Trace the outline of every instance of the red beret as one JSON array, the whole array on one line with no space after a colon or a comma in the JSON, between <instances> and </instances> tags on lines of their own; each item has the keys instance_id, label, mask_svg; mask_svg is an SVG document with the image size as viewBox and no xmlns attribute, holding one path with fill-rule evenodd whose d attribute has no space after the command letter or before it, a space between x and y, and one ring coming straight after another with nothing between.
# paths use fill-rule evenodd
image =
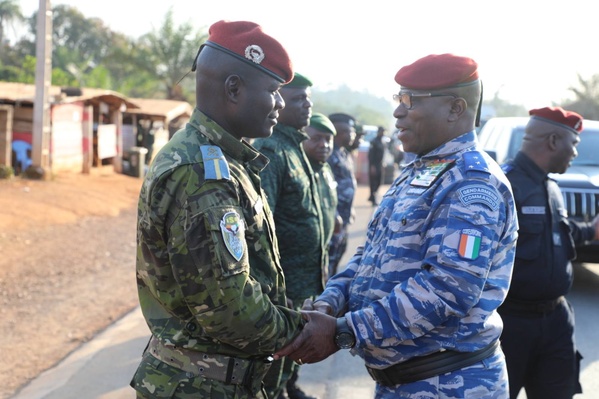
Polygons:
<instances>
[{"instance_id":1,"label":"red beret","mask_svg":"<svg viewBox=\"0 0 599 399\"><path fill-rule=\"evenodd\" d=\"M395 74L395 81L401 86L417 90L431 90L466 85L478 80L477 63L470 58L458 56L453 54L442 54L438 55L429 55L420 59L409 65L403 67Z\"/></svg>"},{"instance_id":2,"label":"red beret","mask_svg":"<svg viewBox=\"0 0 599 399\"><path fill-rule=\"evenodd\" d=\"M264 33L261 26L255 23L247 21L228 21L222 20L213 24L209 29L209 36L204 45L221 50L265 72L283 83L289 83L293 77L293 68L289 55L282 45L274 38Z\"/></svg>"},{"instance_id":3,"label":"red beret","mask_svg":"<svg viewBox=\"0 0 599 399\"><path fill-rule=\"evenodd\" d=\"M553 124L558 124L562 127L565 127L573 131L574 133L579 134L583 128L583 117L575 112L565 110L560 107L543 107L545 108L534 109L529 111L529 115L533 118L540 119Z\"/></svg>"}]
</instances>

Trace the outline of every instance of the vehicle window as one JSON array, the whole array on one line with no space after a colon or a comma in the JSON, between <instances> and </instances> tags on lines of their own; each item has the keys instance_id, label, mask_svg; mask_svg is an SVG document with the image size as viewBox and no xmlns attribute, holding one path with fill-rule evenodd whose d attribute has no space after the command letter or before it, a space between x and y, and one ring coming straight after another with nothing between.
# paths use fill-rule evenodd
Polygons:
<instances>
[{"instance_id":1,"label":"vehicle window","mask_svg":"<svg viewBox=\"0 0 599 399\"><path fill-rule=\"evenodd\" d=\"M580 136L581 142L577 147L578 155L572 162L572 165L583 166L599 166L599 157L597 154L599 151L599 130L592 130L584 129Z\"/></svg>"},{"instance_id":2,"label":"vehicle window","mask_svg":"<svg viewBox=\"0 0 599 399\"><path fill-rule=\"evenodd\" d=\"M513 131L507 153L503 162L513 159L519 150L520 149L523 138L525 132L524 127L515 127Z\"/></svg>"}]
</instances>

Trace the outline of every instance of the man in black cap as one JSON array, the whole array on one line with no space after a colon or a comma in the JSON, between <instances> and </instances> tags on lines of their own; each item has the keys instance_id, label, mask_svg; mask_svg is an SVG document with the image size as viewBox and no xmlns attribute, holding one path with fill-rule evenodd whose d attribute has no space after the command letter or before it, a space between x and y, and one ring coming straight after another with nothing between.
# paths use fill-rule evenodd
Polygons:
<instances>
[{"instance_id":1,"label":"man in black cap","mask_svg":"<svg viewBox=\"0 0 599 399\"><path fill-rule=\"evenodd\" d=\"M280 93L286 104L284 109L279 112L279 119L271 137L256 139L253 145L271 160L260 174L264 190L273 213L282 266L285 276L288 297L291 302L291 306L299 310L305 299L314 297L322 292L326 278L327 251L328 243L323 230L323 216L319 191L311 165L302 147L302 142L309 138L303 129L308 125L311 115L312 103L310 98L312 82L305 76L295 72L293 80L281 88ZM290 399L315 399L302 391L297 385L299 365L288 358L283 363L275 361L265 380L265 387L269 396L275 398L285 398L284 389ZM280 378L277 370L281 366Z\"/></svg>"},{"instance_id":2,"label":"man in black cap","mask_svg":"<svg viewBox=\"0 0 599 399\"><path fill-rule=\"evenodd\" d=\"M263 398L262 381L272 361L272 354L298 334L303 323L300 313L286 307L285 283L278 256L272 214L260 187L259 173L269 161L242 139L270 136L284 103L278 90L294 76L290 59L281 44L263 32L259 24L243 21L234 22L220 21L211 26L208 41L201 47L192 67L196 72L196 107L188 123L156 155L141 189L138 214L137 280L141 310L153 335L131 382L139 398L215 398L246 399Z\"/></svg>"}]
</instances>

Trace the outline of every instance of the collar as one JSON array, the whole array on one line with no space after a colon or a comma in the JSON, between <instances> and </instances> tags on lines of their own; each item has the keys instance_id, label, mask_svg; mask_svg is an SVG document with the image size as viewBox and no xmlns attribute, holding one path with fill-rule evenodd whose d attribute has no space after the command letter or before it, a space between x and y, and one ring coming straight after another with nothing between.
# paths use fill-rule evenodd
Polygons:
<instances>
[{"instance_id":1,"label":"collar","mask_svg":"<svg viewBox=\"0 0 599 399\"><path fill-rule=\"evenodd\" d=\"M199 133L207 138L211 142L219 147L228 155L241 163L248 163L258 170L262 170L269 162L268 158L260 153L244 140L239 140L228 132L217 123L202 112L195 108L190 118L189 122Z\"/></svg>"},{"instance_id":2,"label":"collar","mask_svg":"<svg viewBox=\"0 0 599 399\"><path fill-rule=\"evenodd\" d=\"M452 155L472 149L478 146L478 140L474 130L463 134L445 143L428 153L419 158L424 162L441 158L448 158Z\"/></svg>"},{"instance_id":3,"label":"collar","mask_svg":"<svg viewBox=\"0 0 599 399\"><path fill-rule=\"evenodd\" d=\"M537 183L542 184L547 178L547 174L529 157L520 150L516 155L514 159L513 164L517 165L529 176Z\"/></svg>"},{"instance_id":4,"label":"collar","mask_svg":"<svg viewBox=\"0 0 599 399\"><path fill-rule=\"evenodd\" d=\"M274 130L276 133L281 135L291 140L299 145L302 141L309 139L309 136L303 130L299 130L291 126L279 123L275 126Z\"/></svg>"}]
</instances>

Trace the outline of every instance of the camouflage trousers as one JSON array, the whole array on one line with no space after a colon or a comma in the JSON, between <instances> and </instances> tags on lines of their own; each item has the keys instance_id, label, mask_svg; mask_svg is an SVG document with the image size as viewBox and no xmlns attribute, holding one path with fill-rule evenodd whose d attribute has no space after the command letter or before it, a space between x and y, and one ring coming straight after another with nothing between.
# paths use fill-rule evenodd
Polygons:
<instances>
[{"instance_id":1,"label":"camouflage trousers","mask_svg":"<svg viewBox=\"0 0 599 399\"><path fill-rule=\"evenodd\" d=\"M165 346L153 338L150 342L129 385L137 391L137 397L147 399L185 399L200 398L223 399L268 399L263 388L262 381L270 365L262 360L237 359L234 363L229 361L212 361L200 362L182 355L185 351L180 348L176 350ZM217 356L223 359L236 359L220 355L211 354L206 356L213 358ZM201 354L196 352L193 357L202 358ZM188 354L194 351L186 351Z\"/></svg>"}]
</instances>

